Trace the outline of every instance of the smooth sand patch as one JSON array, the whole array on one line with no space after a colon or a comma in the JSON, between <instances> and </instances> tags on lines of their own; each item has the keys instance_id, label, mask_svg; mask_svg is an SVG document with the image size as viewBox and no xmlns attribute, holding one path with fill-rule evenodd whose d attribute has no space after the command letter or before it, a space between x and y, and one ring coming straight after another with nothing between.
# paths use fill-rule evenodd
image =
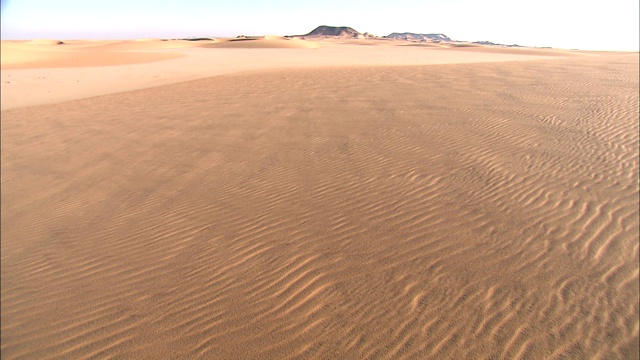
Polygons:
<instances>
[{"instance_id":1,"label":"smooth sand patch","mask_svg":"<svg viewBox=\"0 0 640 360\"><path fill-rule=\"evenodd\" d=\"M638 53L476 63L483 59L518 59L518 55L476 53L403 47L347 46L312 49L187 49L185 58L138 65L88 69L84 76L129 82L148 66L149 75L176 68L157 64L210 64L218 72L223 61L244 58L237 69L228 66L220 76L54 104L1 111L1 349L3 358L140 358L317 359L612 358L632 359L638 357L638 217ZM80 69L9 70L11 75L43 71L43 76L70 76ZM402 61L435 61L439 58L468 63L409 66ZM273 69L315 59L314 68ZM200 68L170 75L176 78L209 74ZM395 60L404 66L382 66ZM273 70L248 66L254 62Z\"/></svg>"},{"instance_id":2,"label":"smooth sand patch","mask_svg":"<svg viewBox=\"0 0 640 360\"><path fill-rule=\"evenodd\" d=\"M327 41L288 40L267 37L258 39L238 41L233 39L194 41L179 40L129 41L67 41L61 46L35 46L18 42L3 42L1 78L1 107L5 109L53 103L150 87L213 76L249 71L346 66L358 67L511 61L541 59L558 55L557 51L549 51L549 57L538 51L513 53L497 53L492 49L470 55L465 50L437 48L415 48L400 46L405 42L387 41L369 41L378 46L365 46ZM575 53L564 52L565 56L579 56Z\"/></svg>"},{"instance_id":3,"label":"smooth sand patch","mask_svg":"<svg viewBox=\"0 0 640 360\"><path fill-rule=\"evenodd\" d=\"M184 47L184 44L174 44L170 42L157 41L116 43L112 42L75 42L63 43L54 45L55 41L44 45L39 41L35 43L31 41L3 41L1 52L2 70L21 69L46 68L75 68L145 63L170 59L183 56L174 52L141 52L145 50L172 49Z\"/></svg>"},{"instance_id":4,"label":"smooth sand patch","mask_svg":"<svg viewBox=\"0 0 640 360\"><path fill-rule=\"evenodd\" d=\"M302 48L307 49L320 47L319 42L309 41L303 41L296 39L291 39L282 37L266 36L267 37L229 39L209 44L204 45L201 47L220 48L254 49L270 48L273 49L296 48Z\"/></svg>"}]
</instances>

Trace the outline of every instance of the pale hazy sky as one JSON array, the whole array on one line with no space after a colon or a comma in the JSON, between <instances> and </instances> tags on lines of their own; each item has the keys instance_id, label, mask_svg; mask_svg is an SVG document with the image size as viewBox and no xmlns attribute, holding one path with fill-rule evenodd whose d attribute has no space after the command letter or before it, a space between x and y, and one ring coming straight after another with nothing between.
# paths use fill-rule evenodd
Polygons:
<instances>
[{"instance_id":1,"label":"pale hazy sky","mask_svg":"<svg viewBox=\"0 0 640 360\"><path fill-rule=\"evenodd\" d=\"M484 40L498 43L603 50L639 50L639 0L615 0L599 1L555 0L519 1L497 0L476 1L468 0L363 0L322 0L318 1L298 0L249 1L149 0L2 0L1 34L3 39L114 39L198 37L203 36L234 37L238 35L290 35L307 33L318 25L349 26L359 31L382 36L394 32L443 33L456 40L475 41Z\"/></svg>"}]
</instances>

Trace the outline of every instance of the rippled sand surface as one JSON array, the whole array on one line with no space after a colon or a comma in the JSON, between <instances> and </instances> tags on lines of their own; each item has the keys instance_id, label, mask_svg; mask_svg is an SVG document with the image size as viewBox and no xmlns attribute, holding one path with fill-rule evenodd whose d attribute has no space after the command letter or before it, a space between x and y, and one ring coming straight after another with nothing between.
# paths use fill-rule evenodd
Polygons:
<instances>
[{"instance_id":1,"label":"rippled sand surface","mask_svg":"<svg viewBox=\"0 0 640 360\"><path fill-rule=\"evenodd\" d=\"M2 358L210 358L233 359L346 358L417 358L482 359L639 358L638 54L603 54L523 61L411 66L332 67L239 73L66 102L4 110L1 124Z\"/></svg>"}]
</instances>

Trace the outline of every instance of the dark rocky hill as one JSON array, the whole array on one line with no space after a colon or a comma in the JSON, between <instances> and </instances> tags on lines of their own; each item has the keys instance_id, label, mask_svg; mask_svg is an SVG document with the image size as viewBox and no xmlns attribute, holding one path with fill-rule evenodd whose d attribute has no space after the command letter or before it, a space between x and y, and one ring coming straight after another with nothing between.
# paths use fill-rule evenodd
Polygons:
<instances>
[{"instance_id":1,"label":"dark rocky hill","mask_svg":"<svg viewBox=\"0 0 640 360\"><path fill-rule=\"evenodd\" d=\"M447 41L453 41L449 37L443 34L422 34L405 32L403 33L396 33L394 32L386 37L392 39L397 39L419 41L428 41L432 42Z\"/></svg>"},{"instance_id":2,"label":"dark rocky hill","mask_svg":"<svg viewBox=\"0 0 640 360\"><path fill-rule=\"evenodd\" d=\"M309 33L305 35L300 35L306 37L329 37L352 38L356 38L363 37L363 34L360 33L352 28L348 27L341 27L327 26L323 25L318 27Z\"/></svg>"}]
</instances>

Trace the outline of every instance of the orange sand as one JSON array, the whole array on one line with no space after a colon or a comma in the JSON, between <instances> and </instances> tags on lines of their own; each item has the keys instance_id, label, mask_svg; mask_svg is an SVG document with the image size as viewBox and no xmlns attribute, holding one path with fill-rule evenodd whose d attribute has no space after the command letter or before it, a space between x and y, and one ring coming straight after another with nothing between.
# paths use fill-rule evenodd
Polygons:
<instances>
[{"instance_id":1,"label":"orange sand","mask_svg":"<svg viewBox=\"0 0 640 360\"><path fill-rule=\"evenodd\" d=\"M195 41L86 42L3 44L1 148L1 358L214 358L235 359L342 358L436 359L491 358L638 358L639 341L638 53L584 53L520 49L503 54L494 49L399 46L384 41L375 46L321 42L290 49L290 40L273 37L251 40L251 49L223 40ZM5 46L21 49L6 55Z\"/></svg>"}]
</instances>

